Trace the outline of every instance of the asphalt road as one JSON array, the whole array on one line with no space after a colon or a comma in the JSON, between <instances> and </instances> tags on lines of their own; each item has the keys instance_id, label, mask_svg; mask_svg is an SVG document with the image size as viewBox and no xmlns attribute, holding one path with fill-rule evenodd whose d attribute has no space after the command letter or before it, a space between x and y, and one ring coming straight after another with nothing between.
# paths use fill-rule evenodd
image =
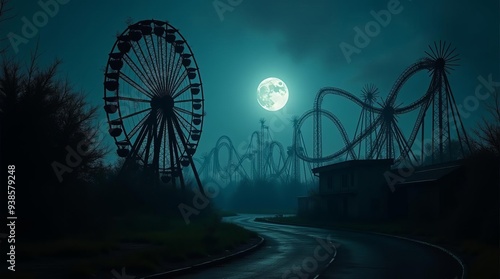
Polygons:
<instances>
[{"instance_id":1,"label":"asphalt road","mask_svg":"<svg viewBox=\"0 0 500 279\"><path fill-rule=\"evenodd\" d=\"M263 223L252 221L259 215L241 215L225 219L232 222L257 232L266 239L263 247L242 258L233 260L227 263L177 278L202 278L206 279L215 278L275 278L290 279L321 278L356 279L460 279L461 273L460 265L449 255L438 249L406 240L372 234L344 231L330 230Z\"/></svg>"}]
</instances>

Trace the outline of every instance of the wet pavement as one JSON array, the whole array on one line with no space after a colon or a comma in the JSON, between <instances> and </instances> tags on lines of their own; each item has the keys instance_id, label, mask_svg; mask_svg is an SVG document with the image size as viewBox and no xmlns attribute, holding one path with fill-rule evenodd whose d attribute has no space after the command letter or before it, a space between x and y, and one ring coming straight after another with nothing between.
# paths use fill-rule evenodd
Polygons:
<instances>
[{"instance_id":1,"label":"wet pavement","mask_svg":"<svg viewBox=\"0 0 500 279\"><path fill-rule=\"evenodd\" d=\"M227 221L240 225L256 232L263 236L266 240L263 246L245 257L187 275L178 277L186 279L191 278L217 279L230 278L277 278L286 279L326 278L349 279L423 279L459 279L461 275L460 265L450 256L441 250L406 240L372 234L338 230L332 230L254 222L255 217L264 217L261 215L241 215L227 218Z\"/></svg>"}]
</instances>

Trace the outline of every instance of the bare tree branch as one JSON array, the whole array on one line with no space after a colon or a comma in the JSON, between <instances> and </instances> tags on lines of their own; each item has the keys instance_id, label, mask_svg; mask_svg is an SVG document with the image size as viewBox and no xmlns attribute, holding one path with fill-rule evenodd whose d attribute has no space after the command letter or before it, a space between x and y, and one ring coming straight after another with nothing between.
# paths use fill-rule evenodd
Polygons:
<instances>
[{"instance_id":1,"label":"bare tree branch","mask_svg":"<svg viewBox=\"0 0 500 279\"><path fill-rule=\"evenodd\" d=\"M497 90L492 94L493 101L486 102L485 107L489 117L483 116L478 126L479 127L473 130L477 138L477 139L474 143L474 145L478 151L484 151L493 153L495 155L500 156L500 95Z\"/></svg>"},{"instance_id":2,"label":"bare tree branch","mask_svg":"<svg viewBox=\"0 0 500 279\"><path fill-rule=\"evenodd\" d=\"M9 0L0 0L0 24L5 21L12 19L14 17L13 15L8 17L6 17L6 14L8 14L11 12L12 8L8 6L10 2ZM0 48L0 54L2 54L6 51L8 47L6 46ZM0 43L7 41L7 37L0 39Z\"/></svg>"}]
</instances>

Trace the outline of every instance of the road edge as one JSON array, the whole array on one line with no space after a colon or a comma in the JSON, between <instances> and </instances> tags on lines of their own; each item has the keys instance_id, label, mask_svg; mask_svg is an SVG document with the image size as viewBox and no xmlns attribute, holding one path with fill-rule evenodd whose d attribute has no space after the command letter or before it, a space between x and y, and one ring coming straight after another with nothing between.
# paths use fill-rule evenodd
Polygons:
<instances>
[{"instance_id":1,"label":"road edge","mask_svg":"<svg viewBox=\"0 0 500 279\"><path fill-rule=\"evenodd\" d=\"M467 279L467 269L461 258L449 250L445 248L435 244L424 241L402 236L376 232L352 229L338 228L326 228L326 227L298 224L291 224L280 222L273 222L266 218L257 218L253 221L259 222L283 225L297 226L315 228L320 228L333 230L350 231L360 233L366 233L379 235L389 237L397 238L413 242L432 247L436 249L440 250L445 253L452 257L458 263L462 269L461 273L462 273L461 277L449 278L452 279ZM321 278L321 275L318 277Z\"/></svg>"},{"instance_id":2,"label":"road edge","mask_svg":"<svg viewBox=\"0 0 500 279\"><path fill-rule=\"evenodd\" d=\"M258 237L261 240L256 244L250 247L240 251L234 253L230 255L221 257L200 263L190 266L179 268L158 273L142 277L139 279L148 279L161 278L165 278L165 276L171 276L185 274L193 271L210 267L214 265L230 261L243 256L247 254L252 252L261 247L265 240L262 236L258 235Z\"/></svg>"},{"instance_id":3,"label":"road edge","mask_svg":"<svg viewBox=\"0 0 500 279\"><path fill-rule=\"evenodd\" d=\"M451 279L466 279L466 267L461 258L449 250L445 248L435 244L428 242L420 240L410 238L401 236L382 233L374 232L367 232L369 233L390 237L397 238L429 246L435 248L444 252L453 258L458 262L462 269L462 274L460 278L456 277ZM362 232L364 231L359 231Z\"/></svg>"}]
</instances>

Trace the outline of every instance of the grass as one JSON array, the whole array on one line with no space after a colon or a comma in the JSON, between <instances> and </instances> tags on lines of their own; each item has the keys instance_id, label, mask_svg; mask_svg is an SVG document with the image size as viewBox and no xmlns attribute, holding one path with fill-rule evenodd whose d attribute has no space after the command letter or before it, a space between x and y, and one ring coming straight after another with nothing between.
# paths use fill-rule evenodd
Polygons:
<instances>
[{"instance_id":1,"label":"grass","mask_svg":"<svg viewBox=\"0 0 500 279\"><path fill-rule=\"evenodd\" d=\"M484 244L475 240L465 240L460 243L459 248L461 253L471 258L468 260L469 272L469 278L497 279L499 274L498 268L498 264L500 257L499 248Z\"/></svg>"},{"instance_id":2,"label":"grass","mask_svg":"<svg viewBox=\"0 0 500 279\"><path fill-rule=\"evenodd\" d=\"M59 257L63 258L72 257L76 258L81 257L85 257L109 252L117 248L119 244L117 240L92 240L86 239L80 236L65 237L67 238L46 242L31 242L26 245L19 245L20 252L27 260L34 259L41 257Z\"/></svg>"},{"instance_id":3,"label":"grass","mask_svg":"<svg viewBox=\"0 0 500 279\"><path fill-rule=\"evenodd\" d=\"M30 259L47 258L51 260L56 259L74 259L75 263L71 264L71 273L67 275L73 278L90 278L93 274L102 273L108 273L112 270L124 266L134 274L155 272L164 263L177 263L189 260L202 258L229 250L247 242L258 235L234 224L220 222L218 216L211 216L207 218L194 221L187 226L182 219L168 219L157 216L143 216L137 215L115 220L113 228L99 237L90 237L86 235L73 235L63 239L45 242L29 243L29 250L25 247L19 252ZM121 248L128 243L142 244L143 248L129 252L124 252Z\"/></svg>"}]
</instances>

